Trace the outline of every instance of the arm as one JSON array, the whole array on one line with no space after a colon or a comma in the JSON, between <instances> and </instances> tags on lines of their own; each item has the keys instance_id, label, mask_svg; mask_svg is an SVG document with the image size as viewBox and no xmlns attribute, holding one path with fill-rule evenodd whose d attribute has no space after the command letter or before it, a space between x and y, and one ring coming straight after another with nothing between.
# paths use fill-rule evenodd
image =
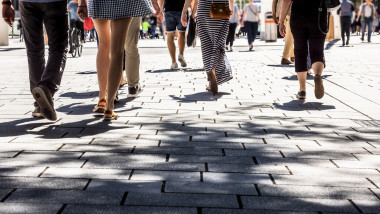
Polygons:
<instances>
[{"instance_id":1,"label":"arm","mask_svg":"<svg viewBox=\"0 0 380 214\"><path fill-rule=\"evenodd\" d=\"M277 9L277 4L278 0L273 0L272 5L272 14L274 21L275 19L276 24L278 24Z\"/></svg>"},{"instance_id":2,"label":"arm","mask_svg":"<svg viewBox=\"0 0 380 214\"><path fill-rule=\"evenodd\" d=\"M198 0L194 0L194 2L192 10L192 14L191 14L193 17L194 18L197 12L198 2Z\"/></svg>"},{"instance_id":3,"label":"arm","mask_svg":"<svg viewBox=\"0 0 380 214\"><path fill-rule=\"evenodd\" d=\"M8 25L12 27L12 23L14 22L15 14L12 4L11 0L3 0L2 3L2 16L4 20Z\"/></svg>"},{"instance_id":4,"label":"arm","mask_svg":"<svg viewBox=\"0 0 380 214\"><path fill-rule=\"evenodd\" d=\"M258 20L258 24L261 25L261 21L259 12L258 9L256 15Z\"/></svg>"},{"instance_id":5,"label":"arm","mask_svg":"<svg viewBox=\"0 0 380 214\"><path fill-rule=\"evenodd\" d=\"M164 19L163 13L164 11L164 0L158 0L158 4L160 11L160 13L157 13L157 15L158 21L162 23Z\"/></svg>"},{"instance_id":6,"label":"arm","mask_svg":"<svg viewBox=\"0 0 380 214\"><path fill-rule=\"evenodd\" d=\"M229 6L231 13L232 16L234 9L234 0L229 0Z\"/></svg>"},{"instance_id":7,"label":"arm","mask_svg":"<svg viewBox=\"0 0 380 214\"><path fill-rule=\"evenodd\" d=\"M359 19L362 14L362 6L360 6L360 7L357 19L355 20L358 21L359 21Z\"/></svg>"},{"instance_id":8,"label":"arm","mask_svg":"<svg viewBox=\"0 0 380 214\"><path fill-rule=\"evenodd\" d=\"M237 9L235 14L237 18L237 22L239 26L240 23L240 19L239 21L240 16L239 9L238 11Z\"/></svg>"},{"instance_id":9,"label":"arm","mask_svg":"<svg viewBox=\"0 0 380 214\"><path fill-rule=\"evenodd\" d=\"M158 0L152 0L152 4L156 12L152 15L155 15L156 16L161 13L161 10L157 1Z\"/></svg>"},{"instance_id":10,"label":"arm","mask_svg":"<svg viewBox=\"0 0 380 214\"><path fill-rule=\"evenodd\" d=\"M283 36L285 36L286 32L286 28L284 22L287 14L290 8L292 1L293 0L283 0L281 8L280 19L280 34Z\"/></svg>"},{"instance_id":11,"label":"arm","mask_svg":"<svg viewBox=\"0 0 380 214\"><path fill-rule=\"evenodd\" d=\"M88 17L88 12L86 2L86 0L79 0L78 3L78 8L77 13L79 17L83 20L86 20Z\"/></svg>"},{"instance_id":12,"label":"arm","mask_svg":"<svg viewBox=\"0 0 380 214\"><path fill-rule=\"evenodd\" d=\"M184 27L187 27L187 14L188 8L189 8L192 1L193 0L186 0L183 8L181 18L181 22Z\"/></svg>"}]
</instances>

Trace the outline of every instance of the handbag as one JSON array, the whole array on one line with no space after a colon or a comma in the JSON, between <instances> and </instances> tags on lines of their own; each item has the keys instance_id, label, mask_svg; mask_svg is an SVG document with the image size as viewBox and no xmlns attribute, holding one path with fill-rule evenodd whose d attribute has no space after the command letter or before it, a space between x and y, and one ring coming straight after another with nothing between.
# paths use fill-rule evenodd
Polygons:
<instances>
[{"instance_id":1,"label":"handbag","mask_svg":"<svg viewBox=\"0 0 380 214\"><path fill-rule=\"evenodd\" d=\"M189 19L188 23L187 32L186 31L187 35L186 37L187 39L187 46L189 47L193 46L194 42L194 41L196 38L196 23L193 17L190 16Z\"/></svg>"},{"instance_id":2,"label":"handbag","mask_svg":"<svg viewBox=\"0 0 380 214\"><path fill-rule=\"evenodd\" d=\"M334 11L339 9L339 8L341 4L342 3L338 0L325 0L325 7L327 8L328 12Z\"/></svg>"},{"instance_id":3,"label":"handbag","mask_svg":"<svg viewBox=\"0 0 380 214\"><path fill-rule=\"evenodd\" d=\"M319 30L321 33L326 35L329 31L329 27L330 21L329 23L330 13L328 13L326 19L327 17L327 22L326 31L323 30L321 26L321 22L323 21L322 19L323 17L321 16L324 16L322 12L323 12L323 9L326 9L327 11L326 2L330 2L334 0L321 0L320 7L319 5L318 12L318 26ZM336 0L338 1L340 0Z\"/></svg>"},{"instance_id":4,"label":"handbag","mask_svg":"<svg viewBox=\"0 0 380 214\"><path fill-rule=\"evenodd\" d=\"M210 17L213 19L229 19L231 15L231 10L230 10L228 2L226 0L226 3L214 3L214 1L212 0L212 3L210 9Z\"/></svg>"}]
</instances>

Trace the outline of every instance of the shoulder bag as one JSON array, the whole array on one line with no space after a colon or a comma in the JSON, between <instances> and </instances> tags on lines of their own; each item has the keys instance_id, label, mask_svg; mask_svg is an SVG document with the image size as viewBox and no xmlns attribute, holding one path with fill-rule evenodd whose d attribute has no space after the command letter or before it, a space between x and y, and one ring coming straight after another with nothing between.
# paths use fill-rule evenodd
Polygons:
<instances>
[{"instance_id":1,"label":"shoulder bag","mask_svg":"<svg viewBox=\"0 0 380 214\"><path fill-rule=\"evenodd\" d=\"M229 7L229 3L227 1L224 3L214 3L214 1L212 0L212 3L210 9L210 17L213 19L229 19L231 15L231 11Z\"/></svg>"}]
</instances>

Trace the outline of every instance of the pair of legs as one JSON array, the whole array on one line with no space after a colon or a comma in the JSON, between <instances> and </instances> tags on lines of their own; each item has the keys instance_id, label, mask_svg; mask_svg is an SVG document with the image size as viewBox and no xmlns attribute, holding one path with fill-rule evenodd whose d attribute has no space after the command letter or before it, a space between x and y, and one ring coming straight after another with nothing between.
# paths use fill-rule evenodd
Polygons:
<instances>
[{"instance_id":1,"label":"pair of legs","mask_svg":"<svg viewBox=\"0 0 380 214\"><path fill-rule=\"evenodd\" d=\"M168 32L167 35L167 43L171 59L172 59L172 63L174 63L177 61L176 58L176 54L175 37L175 32ZM185 32L181 32L180 30L179 34L178 41L179 54L183 55L184 54L185 46Z\"/></svg>"},{"instance_id":2,"label":"pair of legs","mask_svg":"<svg viewBox=\"0 0 380 214\"><path fill-rule=\"evenodd\" d=\"M349 43L350 36L350 32L351 18L350 16L341 16L340 20L341 22L341 36L342 38L343 46ZM347 38L348 39L346 41L345 39L345 35ZM345 42L347 41L347 43Z\"/></svg>"},{"instance_id":3,"label":"pair of legs","mask_svg":"<svg viewBox=\"0 0 380 214\"><path fill-rule=\"evenodd\" d=\"M290 16L287 16L285 20L286 32L287 32L284 39L285 39L285 43L281 64L291 64L293 60L293 63L294 61L294 41L293 36L290 29ZM292 59L290 62L289 59L290 58Z\"/></svg>"},{"instance_id":4,"label":"pair of legs","mask_svg":"<svg viewBox=\"0 0 380 214\"><path fill-rule=\"evenodd\" d=\"M368 42L372 41L371 40L372 29L372 25L373 21L371 17L367 18L363 18L365 19L362 21L362 38L360 39L364 40L365 33L368 26L368 31L367 29L368 35Z\"/></svg>"},{"instance_id":5,"label":"pair of legs","mask_svg":"<svg viewBox=\"0 0 380 214\"><path fill-rule=\"evenodd\" d=\"M176 50L175 41L174 43L176 33L178 30L178 37L179 57L178 57L183 67L186 67L186 64L183 59L183 54L184 54L186 38L185 37L186 27L185 27L181 24L181 20L182 12L174 11L167 11L169 12L165 12L165 17L167 36L167 43L169 51L172 61L172 69L177 67L176 66Z\"/></svg>"},{"instance_id":6,"label":"pair of legs","mask_svg":"<svg viewBox=\"0 0 380 214\"><path fill-rule=\"evenodd\" d=\"M99 40L99 46L96 63L98 76L99 90L99 100L107 99L106 106L106 110L113 111L114 107L114 101L117 91L119 87L120 79L122 75L122 66L124 51L124 46L128 29L132 18L121 18L123 19L112 20L98 19L94 19L95 29L96 27Z\"/></svg>"},{"instance_id":7,"label":"pair of legs","mask_svg":"<svg viewBox=\"0 0 380 214\"><path fill-rule=\"evenodd\" d=\"M253 47L253 42L255 41L258 31L258 22L253 22L245 21L244 24L245 27L247 32L248 42L250 49Z\"/></svg>"},{"instance_id":8,"label":"pair of legs","mask_svg":"<svg viewBox=\"0 0 380 214\"><path fill-rule=\"evenodd\" d=\"M228 46L228 45L232 48L234 42L235 36L235 32L237 27L237 23L230 23L229 26L229 30L226 42L226 46Z\"/></svg>"}]
</instances>

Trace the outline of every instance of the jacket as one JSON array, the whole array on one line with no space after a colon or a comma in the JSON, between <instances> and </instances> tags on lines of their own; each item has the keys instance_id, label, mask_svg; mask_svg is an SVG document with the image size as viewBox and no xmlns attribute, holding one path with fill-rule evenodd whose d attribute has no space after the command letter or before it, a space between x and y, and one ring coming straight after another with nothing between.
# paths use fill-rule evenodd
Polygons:
<instances>
[{"instance_id":1,"label":"jacket","mask_svg":"<svg viewBox=\"0 0 380 214\"><path fill-rule=\"evenodd\" d=\"M283 0L273 0L272 5L272 11L273 19L279 19L280 17L281 12L281 8ZM291 11L289 8L289 12L288 10L287 16L290 16Z\"/></svg>"}]
</instances>

